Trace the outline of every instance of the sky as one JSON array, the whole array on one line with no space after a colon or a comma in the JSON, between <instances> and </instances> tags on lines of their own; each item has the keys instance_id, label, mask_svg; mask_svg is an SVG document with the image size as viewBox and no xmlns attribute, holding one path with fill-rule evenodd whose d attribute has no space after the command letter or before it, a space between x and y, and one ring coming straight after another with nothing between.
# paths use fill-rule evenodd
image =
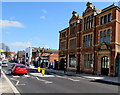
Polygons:
<instances>
[{"instance_id":1,"label":"sky","mask_svg":"<svg viewBox=\"0 0 120 95\"><path fill-rule=\"evenodd\" d=\"M85 11L86 7L86 2L2 2L2 16L0 16L0 21L2 24L0 23L0 29L2 30L2 34L0 32L0 34L2 37L2 42L9 46L11 51L26 50L24 49L30 46L35 47L41 47L53 49L59 49L59 32L69 26L69 21L72 16L72 11L76 11L78 14L82 16L82 13ZM92 2L93 6L94 6L97 8L102 9L109 6L110 5L114 3L112 2ZM115 5L117 5L117 2L115 2Z\"/></svg>"}]
</instances>

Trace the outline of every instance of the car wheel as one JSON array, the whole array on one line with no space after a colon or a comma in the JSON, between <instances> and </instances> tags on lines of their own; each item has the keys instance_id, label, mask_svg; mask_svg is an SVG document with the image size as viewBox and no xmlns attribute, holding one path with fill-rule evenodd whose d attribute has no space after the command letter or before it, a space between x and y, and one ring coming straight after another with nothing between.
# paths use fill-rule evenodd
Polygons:
<instances>
[{"instance_id":1,"label":"car wheel","mask_svg":"<svg viewBox=\"0 0 120 95\"><path fill-rule=\"evenodd\" d=\"M13 74L13 72L10 73Z\"/></svg>"},{"instance_id":2,"label":"car wheel","mask_svg":"<svg viewBox=\"0 0 120 95\"><path fill-rule=\"evenodd\" d=\"M12 72L11 73L12 75L16 75Z\"/></svg>"},{"instance_id":3,"label":"car wheel","mask_svg":"<svg viewBox=\"0 0 120 95\"><path fill-rule=\"evenodd\" d=\"M24 74L27 75L27 73Z\"/></svg>"}]
</instances>

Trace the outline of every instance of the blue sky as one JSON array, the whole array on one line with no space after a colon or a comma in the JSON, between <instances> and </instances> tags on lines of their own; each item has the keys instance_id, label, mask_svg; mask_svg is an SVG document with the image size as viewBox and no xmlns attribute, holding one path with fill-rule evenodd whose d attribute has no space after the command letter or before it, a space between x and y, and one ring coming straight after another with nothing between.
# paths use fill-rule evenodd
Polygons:
<instances>
[{"instance_id":1,"label":"blue sky","mask_svg":"<svg viewBox=\"0 0 120 95\"><path fill-rule=\"evenodd\" d=\"M71 18L73 10L77 12L80 16L86 8L86 2L3 2L2 5L2 19L0 16L0 19L3 23L2 29L2 42L7 44L10 47L11 51L23 50L27 47L29 46L42 47L54 49L58 49L59 47L59 31L67 27L68 27L68 23L70 18ZM96 8L102 9L112 4L112 2L93 2L93 6L96 6ZM114 3L117 4L117 3L118 2Z\"/></svg>"}]
</instances>

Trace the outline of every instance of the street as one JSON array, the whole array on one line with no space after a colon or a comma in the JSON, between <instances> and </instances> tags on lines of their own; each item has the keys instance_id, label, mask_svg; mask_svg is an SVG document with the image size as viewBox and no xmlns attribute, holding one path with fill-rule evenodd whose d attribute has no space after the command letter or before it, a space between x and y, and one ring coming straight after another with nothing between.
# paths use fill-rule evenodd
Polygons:
<instances>
[{"instance_id":1,"label":"street","mask_svg":"<svg viewBox=\"0 0 120 95\"><path fill-rule=\"evenodd\" d=\"M6 74L9 79L18 90L21 93L118 93L118 86L116 85L107 84L103 83L96 82L89 79L85 79L80 77L74 76L69 76L62 74L55 74L50 72L46 72L46 74L44 76L40 73L36 72L36 70L29 70L29 71L28 75L11 75L10 72L11 64L13 64L14 63L9 63L8 67L3 67L3 70L5 74Z\"/></svg>"}]
</instances>

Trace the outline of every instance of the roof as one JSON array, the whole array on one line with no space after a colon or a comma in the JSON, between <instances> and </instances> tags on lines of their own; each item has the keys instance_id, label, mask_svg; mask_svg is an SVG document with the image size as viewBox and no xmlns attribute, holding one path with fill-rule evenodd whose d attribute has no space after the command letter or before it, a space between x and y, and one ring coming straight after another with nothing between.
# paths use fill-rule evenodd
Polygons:
<instances>
[{"instance_id":1,"label":"roof","mask_svg":"<svg viewBox=\"0 0 120 95\"><path fill-rule=\"evenodd\" d=\"M97 8L95 8L97 14L101 13L101 10Z\"/></svg>"},{"instance_id":2,"label":"roof","mask_svg":"<svg viewBox=\"0 0 120 95\"><path fill-rule=\"evenodd\" d=\"M54 49L44 49L44 53L58 53L58 50ZM35 52L39 49L42 50L42 48L33 48L33 50L31 51Z\"/></svg>"},{"instance_id":3,"label":"roof","mask_svg":"<svg viewBox=\"0 0 120 95\"><path fill-rule=\"evenodd\" d=\"M58 50L52 49L45 49L45 52L48 53L58 53Z\"/></svg>"},{"instance_id":4,"label":"roof","mask_svg":"<svg viewBox=\"0 0 120 95\"><path fill-rule=\"evenodd\" d=\"M114 7L115 7L114 2L113 4L103 9L102 8L102 12L110 9Z\"/></svg>"},{"instance_id":5,"label":"roof","mask_svg":"<svg viewBox=\"0 0 120 95\"><path fill-rule=\"evenodd\" d=\"M69 27L68 27L66 28L65 28L59 31L59 33L65 30L69 29Z\"/></svg>"}]
</instances>

